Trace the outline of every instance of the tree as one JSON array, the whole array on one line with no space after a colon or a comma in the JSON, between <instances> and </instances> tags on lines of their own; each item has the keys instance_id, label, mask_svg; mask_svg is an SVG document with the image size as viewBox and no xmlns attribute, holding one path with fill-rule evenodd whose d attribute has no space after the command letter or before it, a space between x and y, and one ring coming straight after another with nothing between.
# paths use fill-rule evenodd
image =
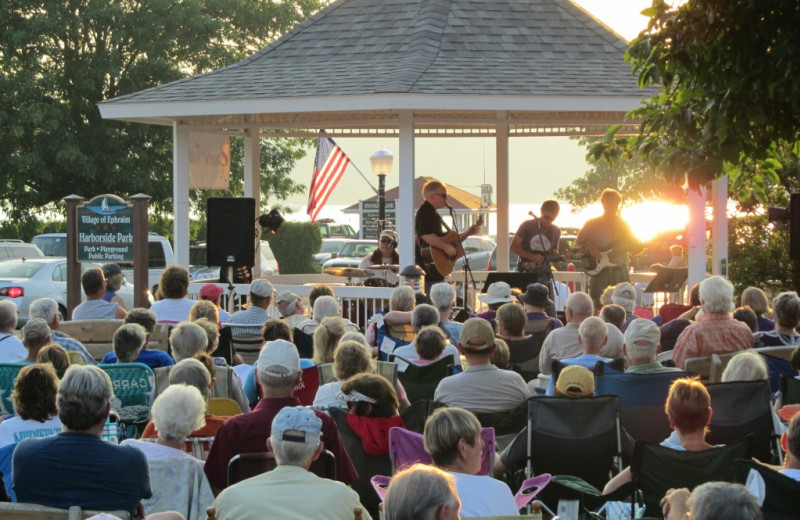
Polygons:
<instances>
[{"instance_id":1,"label":"tree","mask_svg":"<svg viewBox=\"0 0 800 520\"><path fill-rule=\"evenodd\" d=\"M156 126L101 120L97 102L231 64L269 43L318 9L325 0L186 0L178 2L171 0L75 0L67 3L44 0L6 0L0 4L0 149L0 187L5 197L1 208L11 219L35 218L35 210L56 202L72 192L87 195L110 192L127 196L139 192L150 193L155 210L171 213L171 129ZM278 141L270 143L264 182L270 195L281 198L301 188L284 173L304 152L295 144Z\"/></svg>"},{"instance_id":2,"label":"tree","mask_svg":"<svg viewBox=\"0 0 800 520\"><path fill-rule=\"evenodd\" d=\"M749 194L762 203L768 201L771 188L786 183L792 174L783 170L782 158L797 157L800 126L800 54L796 51L800 37L800 3L780 0L731 0L724 2L709 0L690 0L674 10L663 0L653 0L652 7L643 12L651 18L648 27L631 44L627 54L641 87L656 87L661 90L628 115L641 121L638 135L630 139L615 137L619 127L611 128L608 140L589 151L594 156L607 155L614 145L625 145L630 153L638 154L661 169L667 180L682 185L686 173L691 187L705 184L725 173L730 174L735 192L741 196Z\"/></svg>"}]
</instances>

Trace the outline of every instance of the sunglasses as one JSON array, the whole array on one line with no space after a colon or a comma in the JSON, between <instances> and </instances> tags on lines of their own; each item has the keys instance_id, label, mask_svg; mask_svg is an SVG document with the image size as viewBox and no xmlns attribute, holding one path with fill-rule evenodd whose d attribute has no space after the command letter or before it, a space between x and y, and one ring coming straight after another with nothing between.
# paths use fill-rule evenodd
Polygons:
<instances>
[{"instance_id":1,"label":"sunglasses","mask_svg":"<svg viewBox=\"0 0 800 520\"><path fill-rule=\"evenodd\" d=\"M393 240L386 238L384 238L380 240L380 243L385 244L390 244L394 241Z\"/></svg>"},{"instance_id":2,"label":"sunglasses","mask_svg":"<svg viewBox=\"0 0 800 520\"><path fill-rule=\"evenodd\" d=\"M440 197L445 200L447 200L448 196L446 193L435 193L432 195L436 195Z\"/></svg>"}]
</instances>

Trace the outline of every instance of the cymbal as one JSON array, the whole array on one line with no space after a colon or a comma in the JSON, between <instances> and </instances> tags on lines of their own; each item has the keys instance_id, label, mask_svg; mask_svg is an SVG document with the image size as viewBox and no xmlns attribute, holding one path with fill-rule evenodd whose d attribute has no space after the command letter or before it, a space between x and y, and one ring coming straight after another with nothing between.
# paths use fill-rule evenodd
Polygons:
<instances>
[{"instance_id":1,"label":"cymbal","mask_svg":"<svg viewBox=\"0 0 800 520\"><path fill-rule=\"evenodd\" d=\"M328 274L335 276L349 277L357 277L361 278L366 277L370 277L374 274L370 271L360 269L351 267L330 267L323 269L323 273Z\"/></svg>"},{"instance_id":2,"label":"cymbal","mask_svg":"<svg viewBox=\"0 0 800 520\"><path fill-rule=\"evenodd\" d=\"M387 270L391 271L395 273L399 272L399 265L395 264L383 264L379 265L372 265L367 268L370 270Z\"/></svg>"}]
</instances>

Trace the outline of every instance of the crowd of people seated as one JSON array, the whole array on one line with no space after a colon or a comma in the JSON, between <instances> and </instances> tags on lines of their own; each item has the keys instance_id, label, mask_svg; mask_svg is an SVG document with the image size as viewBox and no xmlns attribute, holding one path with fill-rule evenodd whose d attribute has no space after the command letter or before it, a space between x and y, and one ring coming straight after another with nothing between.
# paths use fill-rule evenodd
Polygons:
<instances>
[{"instance_id":1,"label":"crowd of people seated","mask_svg":"<svg viewBox=\"0 0 800 520\"><path fill-rule=\"evenodd\" d=\"M3 410L0 432L1 497L50 506L127 512L133 517L204 519L208 507L215 518L377 518L361 484L373 476L367 460L389 460L391 428L411 429L421 433L432 464L396 469L383 504L385 518L447 518L519 515L519 507L512 492L527 464L536 473L536 461L531 459L526 408L530 399L591 400L606 373L673 378L661 403L670 430L661 445L677 451L702 452L719 448L706 441L715 403L702 378L683 372L689 359L734 352L721 376L721 382L766 381L773 375L758 347L788 347L792 378L800 372L800 299L794 292L779 293L770 304L764 291L752 287L742 293L738 313L733 285L719 276L708 277L695 290L695 304L676 319L641 319L634 314L635 289L624 281L608 291L610 303L597 310L588 294L577 290L566 299L564 322L546 312L553 307L546 286L537 283L516 294L504 281L493 284L481 298L490 308L461 322L451 321L456 292L446 283L433 284L429 301L404 285L393 289L390 308L371 321L364 333L344 317L331 287L315 286L308 316L302 298L286 290L276 297L269 281L256 279L249 287L250 306L229 315L219 312L221 289L212 284L201 289L201 300L188 299L188 274L179 266L168 267L158 287L162 297L151 309L123 309L104 278L118 275L114 269L86 271L82 281L90 302L82 311L93 319L124 319L112 338L113 349L97 363L81 343L59 331L58 307L51 298L34 301L19 341L15 336L16 312L0 300L0 360L19 366L13 389L13 410ZM662 504L666 518L713 518L732 507L737 518L759 518L763 498L755 487L711 482L691 490L675 489L665 493ZM114 410L123 386L110 379L105 367L134 363L147 365L153 381L149 420L121 443ZM800 482L800 412L798 404L788 404L770 414L775 434L783 434L782 451L769 463L787 477ZM228 480L230 462L257 453L276 464L268 473L239 482ZM481 427L495 426L499 448L489 474L480 474L484 449ZM635 479L629 468L610 474L601 495L610 495ZM247 366L236 352L235 340L243 338L258 343L256 362ZM412 335L388 348L377 339L388 334L387 323L407 328ZM147 348L158 323L170 326L168 350ZM422 385L414 376L446 359L451 370ZM335 461L332 480L319 476L315 464L329 452ZM426 399L410 401L406 386ZM574 439L563 438L566 453ZM501 443L499 431L512 434Z\"/></svg>"}]
</instances>

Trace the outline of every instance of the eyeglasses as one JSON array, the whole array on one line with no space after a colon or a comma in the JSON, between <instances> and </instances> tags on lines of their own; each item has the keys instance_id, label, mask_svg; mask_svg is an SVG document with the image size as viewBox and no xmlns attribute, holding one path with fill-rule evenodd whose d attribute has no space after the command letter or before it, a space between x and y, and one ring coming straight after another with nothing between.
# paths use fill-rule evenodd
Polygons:
<instances>
[{"instance_id":1,"label":"eyeglasses","mask_svg":"<svg viewBox=\"0 0 800 520\"><path fill-rule=\"evenodd\" d=\"M388 238L384 238L380 240L380 243L385 244L390 244L394 241L393 240Z\"/></svg>"},{"instance_id":2,"label":"eyeglasses","mask_svg":"<svg viewBox=\"0 0 800 520\"><path fill-rule=\"evenodd\" d=\"M432 195L436 195L440 197L445 200L447 200L448 196L447 193L435 193Z\"/></svg>"}]
</instances>

